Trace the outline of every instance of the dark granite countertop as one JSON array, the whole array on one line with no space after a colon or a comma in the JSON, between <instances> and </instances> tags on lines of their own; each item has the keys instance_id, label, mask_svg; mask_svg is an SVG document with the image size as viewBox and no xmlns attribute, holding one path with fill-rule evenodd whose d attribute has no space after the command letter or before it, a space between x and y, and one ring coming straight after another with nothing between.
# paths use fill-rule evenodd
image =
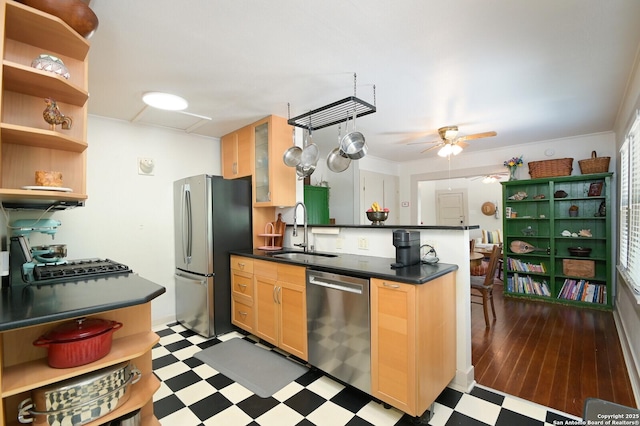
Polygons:
<instances>
[{"instance_id":1,"label":"dark granite countertop","mask_svg":"<svg viewBox=\"0 0 640 426\"><path fill-rule=\"evenodd\" d=\"M105 277L52 284L38 285L34 284L14 286L10 288L3 288L0 294L0 331L3 331L72 318L146 303L165 293L166 288L141 277L134 273L124 275L113 275Z\"/></svg>"},{"instance_id":2,"label":"dark granite countertop","mask_svg":"<svg viewBox=\"0 0 640 426\"><path fill-rule=\"evenodd\" d=\"M384 224L379 226L378 225L374 226L370 224L360 225L362 224L309 224L306 226L317 228L355 228L378 229L385 229L389 230L402 229L413 229L418 230L422 229L427 230L465 230L480 229L480 225L451 226L429 225L388 225ZM286 224L286 227L293 227L293 224ZM298 223L298 227L303 226Z\"/></svg>"},{"instance_id":3,"label":"dark granite countertop","mask_svg":"<svg viewBox=\"0 0 640 426\"><path fill-rule=\"evenodd\" d=\"M273 257L273 255L279 253L259 250L251 251L235 251L230 253L257 259L268 260L283 263L305 266L311 269L366 278L377 278L412 284L422 284L457 270L458 266L454 264L437 263L432 265L426 264L421 264L400 268L391 268L391 264L395 262L395 258L390 258L344 254L339 254L335 257L314 256L313 261L303 261ZM293 252L300 253L302 251L286 249L285 252Z\"/></svg>"}]
</instances>

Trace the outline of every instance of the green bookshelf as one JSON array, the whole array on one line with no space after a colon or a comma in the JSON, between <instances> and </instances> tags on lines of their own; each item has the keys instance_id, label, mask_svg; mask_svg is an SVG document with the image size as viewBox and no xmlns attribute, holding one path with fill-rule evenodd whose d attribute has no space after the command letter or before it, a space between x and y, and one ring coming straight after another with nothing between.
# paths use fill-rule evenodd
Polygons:
<instances>
[{"instance_id":1,"label":"green bookshelf","mask_svg":"<svg viewBox=\"0 0 640 426\"><path fill-rule=\"evenodd\" d=\"M594 174L503 182L503 224L504 242L503 259L504 295L511 297L519 297L565 304L603 309L613 309L611 252L611 226L610 209L612 173ZM577 247L590 250L589 256L578 256L568 250ZM577 208L576 213L569 212Z\"/></svg>"}]
</instances>

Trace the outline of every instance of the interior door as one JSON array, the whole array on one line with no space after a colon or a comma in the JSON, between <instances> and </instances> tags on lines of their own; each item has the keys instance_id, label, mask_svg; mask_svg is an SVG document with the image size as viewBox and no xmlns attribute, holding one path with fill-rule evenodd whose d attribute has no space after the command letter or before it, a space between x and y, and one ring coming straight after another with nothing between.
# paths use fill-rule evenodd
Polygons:
<instances>
[{"instance_id":1,"label":"interior door","mask_svg":"<svg viewBox=\"0 0 640 426\"><path fill-rule=\"evenodd\" d=\"M466 190L460 189L456 190L436 191L436 204L437 202L436 217L438 226L459 226L468 224L466 215L467 207L467 197Z\"/></svg>"}]
</instances>

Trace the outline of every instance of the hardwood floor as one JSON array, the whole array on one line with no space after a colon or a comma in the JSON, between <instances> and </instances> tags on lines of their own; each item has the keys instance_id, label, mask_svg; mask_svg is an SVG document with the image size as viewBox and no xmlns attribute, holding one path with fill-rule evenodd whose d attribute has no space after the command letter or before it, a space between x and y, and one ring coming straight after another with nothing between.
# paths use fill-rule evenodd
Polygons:
<instances>
[{"instance_id":1,"label":"hardwood floor","mask_svg":"<svg viewBox=\"0 0 640 426\"><path fill-rule=\"evenodd\" d=\"M585 398L594 397L632 407L636 406L613 317L611 312L577 308L511 298L503 298L501 281L495 280L494 295L497 319L490 328L486 329L481 305L472 304L472 361L475 367L475 379L479 384L577 416L582 416Z\"/></svg>"}]
</instances>

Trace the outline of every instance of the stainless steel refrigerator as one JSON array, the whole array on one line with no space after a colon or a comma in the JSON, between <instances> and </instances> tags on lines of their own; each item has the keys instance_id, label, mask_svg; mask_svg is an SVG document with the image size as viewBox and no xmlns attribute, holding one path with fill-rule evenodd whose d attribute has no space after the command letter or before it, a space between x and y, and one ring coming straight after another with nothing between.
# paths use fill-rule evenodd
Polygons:
<instances>
[{"instance_id":1,"label":"stainless steel refrigerator","mask_svg":"<svg viewBox=\"0 0 640 426\"><path fill-rule=\"evenodd\" d=\"M219 176L199 175L175 181L174 186L175 257L176 266L175 277L176 318L179 323L205 337L211 337L226 333L233 329L231 322L230 250L252 249L251 214L251 182L247 179L226 180Z\"/></svg>"}]
</instances>

